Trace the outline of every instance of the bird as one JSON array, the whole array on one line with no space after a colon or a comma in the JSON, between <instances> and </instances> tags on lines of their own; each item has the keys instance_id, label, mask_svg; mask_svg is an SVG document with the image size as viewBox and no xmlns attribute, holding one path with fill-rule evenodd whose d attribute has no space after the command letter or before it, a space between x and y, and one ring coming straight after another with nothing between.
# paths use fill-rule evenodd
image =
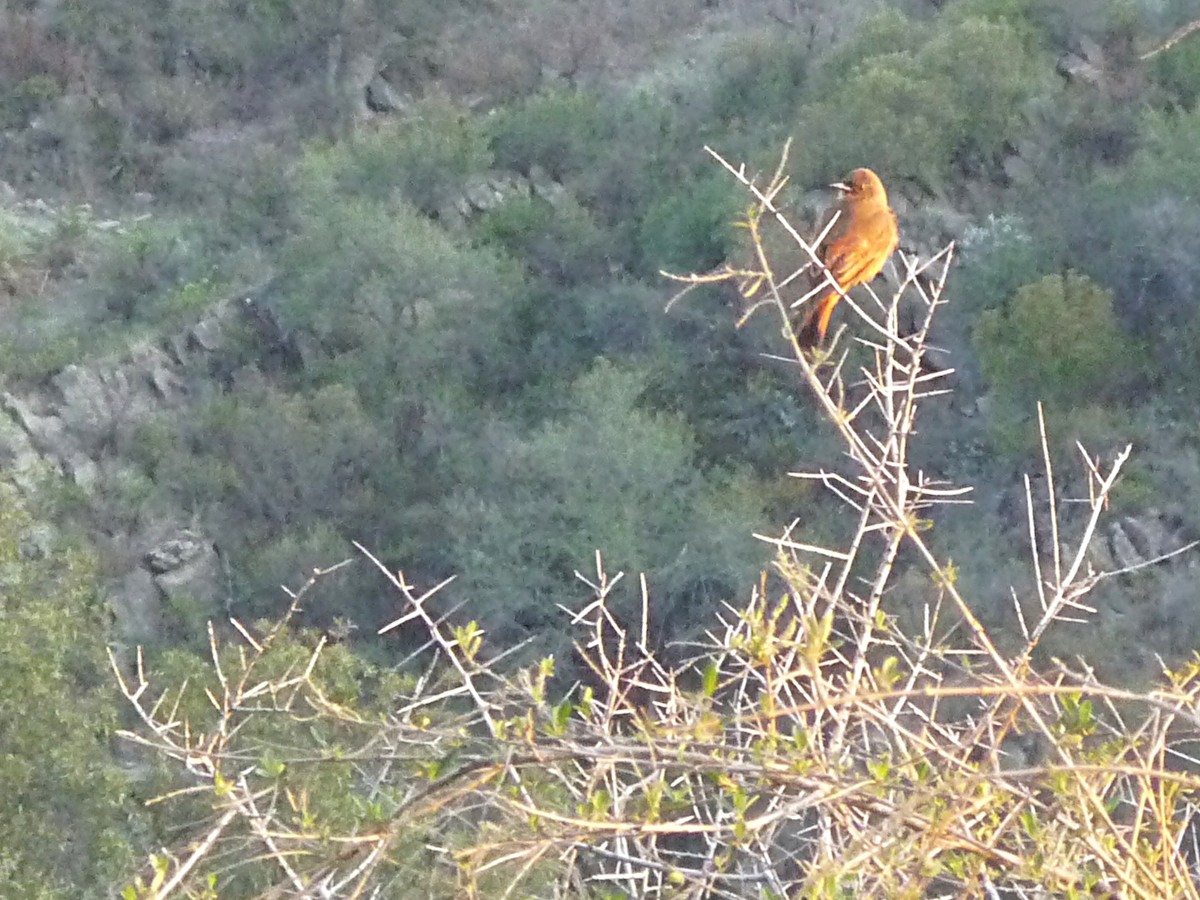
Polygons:
<instances>
[{"instance_id":1,"label":"bird","mask_svg":"<svg viewBox=\"0 0 1200 900\"><path fill-rule=\"evenodd\" d=\"M819 234L825 231L833 217L838 216L816 253L844 293L855 286L869 282L877 276L898 245L899 239L896 215L889 205L886 191L878 175L869 168L857 168L851 174L847 182L830 185L840 192L839 198L824 214ZM810 350L823 343L833 310L842 296L837 290L830 290L814 303L810 303L796 335L801 349Z\"/></svg>"}]
</instances>

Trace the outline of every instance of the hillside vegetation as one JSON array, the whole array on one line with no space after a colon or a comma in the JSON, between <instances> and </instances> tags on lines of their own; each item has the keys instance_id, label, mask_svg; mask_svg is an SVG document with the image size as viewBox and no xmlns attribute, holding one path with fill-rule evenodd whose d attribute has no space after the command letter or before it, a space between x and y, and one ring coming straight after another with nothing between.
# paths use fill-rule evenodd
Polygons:
<instances>
[{"instance_id":1,"label":"hillside vegetation","mask_svg":"<svg viewBox=\"0 0 1200 900\"><path fill-rule=\"evenodd\" d=\"M299 833L374 835L442 776L498 759L546 723L559 760L579 749L572 728L620 742L637 734L761 747L721 716L745 717L750 671L789 673L796 646L753 651L764 630L813 635L810 664L851 697L840 733L877 726L874 691L952 677L913 648L977 652L987 634L990 684L1023 699L971 714L1112 764L1124 739L1132 760L1153 761L1130 725L1102 724L1114 746L1098 749L1090 717L1129 712L1115 692L1081 699L1085 684L1136 695L1173 668L1182 698L1200 633L1193 555L1166 556L1200 534L1196 359L1200 342L1200 43L1190 2L995 0L873 3L669 2L171 2L9 3L0 13L0 408L0 619L0 770L6 771L0 873L14 897L152 896L169 881L184 896L252 897L319 881L330 854L288 872L244 805L256 794L229 774L254 764ZM897 338L920 333L920 363L951 392L924 400L904 466L973 491L971 506L946 506L906 524L887 516L862 546L874 555L837 584L816 584L821 561L754 535L844 549L865 523L820 481L789 472L855 473L854 447L772 316L752 315L734 282L705 283L669 305L680 285L662 276L758 265L756 246L785 273L805 257L764 210L705 146L766 184L789 140L778 207L805 234L830 198L825 186L868 164L887 184L907 257L925 262L955 244L926 334L931 268L895 308ZM454 851L490 846L482 821L646 816L605 806L637 779L600 788L604 760L530 786L520 814L486 803L434 824ZM659 896L762 896L801 884L815 896L888 896L908 857L859 880L841 870L769 884L704 881L683 839L657 855L606 844L660 871ZM197 777L195 745L170 745L185 712L209 736L233 725L212 655L244 640L231 616L261 643L244 682L298 693L233 735ZM569 840L528 859L530 879L496 864L527 895L634 896L639 891L561 855ZM1052 559L1087 536L1079 571L1126 571L1088 584L1093 612L1055 610L1034 641L1026 630L1039 616ZM381 720L436 733L397 777L340 756L368 750ZM866 332L842 303L840 351L847 409L863 400ZM430 876L429 896L492 895L484 851ZM769 802L711 772L714 810L732 803L743 822L795 800L795 782ZM218 809L245 827L248 843L187 862ZM103 663L107 646L132 695L143 676L169 699L142 720ZM786 836L729 832L703 852L726 873L750 871L730 846ZM639 636L639 672L614 675L597 662L620 633ZM940 857L920 891L977 882L980 870ZM1067 848L1046 865L1064 895L1090 879ZM1075 442L1105 471L1132 444L1091 531L1098 481ZM641 721L660 690L696 708L652 727ZM880 603L880 634L843 612L859 591ZM442 838L422 831L376 852L397 861ZM338 759L292 785L293 755ZM379 896L406 897L407 863L389 873ZM965 789L948 774L924 795L932 805ZM842 739L847 773L879 758ZM1013 792L993 808L1034 832ZM930 603L944 603L946 629L922 636ZM1104 805L1111 781L1062 794ZM494 692L482 707L466 685L484 671ZM795 625L771 618L781 597L794 597ZM879 295L891 295L906 275L899 257ZM140 728L148 746L113 737L116 727ZM291 608L287 591L328 566ZM607 697L600 731L584 696ZM1055 470L1044 469L1038 402ZM768 690L772 703L824 702ZM868 824L893 809L854 807ZM143 802L181 787L193 789L168 803ZM1176 721L1144 731L1174 741ZM892 709L892 738L913 726Z\"/></svg>"}]
</instances>

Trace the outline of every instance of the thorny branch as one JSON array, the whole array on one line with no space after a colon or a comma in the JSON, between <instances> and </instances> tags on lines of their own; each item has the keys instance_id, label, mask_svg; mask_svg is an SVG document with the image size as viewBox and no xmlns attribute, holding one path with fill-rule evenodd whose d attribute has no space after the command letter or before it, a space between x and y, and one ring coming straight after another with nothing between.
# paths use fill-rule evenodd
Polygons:
<instances>
[{"instance_id":1,"label":"thorny branch","mask_svg":"<svg viewBox=\"0 0 1200 900\"><path fill-rule=\"evenodd\" d=\"M211 814L183 852L166 851L168 873L145 896L199 895L202 874L254 871L271 897L582 897L615 890L637 897L1044 897L1044 891L1133 898L1198 897L1191 822L1200 781L1188 771L1200 697L1200 663L1169 673L1157 690L1142 692L1103 685L1089 668L1063 663L1036 672L1035 651L1051 628L1092 614L1084 598L1100 581L1133 571L1093 572L1086 553L1130 448L1106 467L1080 447L1089 484L1080 538L1064 550L1046 423L1039 410L1047 498L1041 502L1025 483L1038 615L1030 622L1017 602L1024 645L1003 653L973 610L957 583L955 570L933 553L927 531L940 506L965 501L967 491L914 469L910 461L921 405L945 392L947 371L930 371L925 353L955 253L953 244L926 261L901 254L899 283L891 297L844 298L866 336L813 360L801 351L791 324L804 271L821 263L818 253L782 211L783 163L766 185L713 153L754 201L746 222L754 264L679 278L687 288L727 281L759 292L742 317L775 315L797 376L843 444L850 466L795 474L824 486L857 523L845 546L823 546L801 537L799 519L777 536L759 535L775 548L775 566L742 602L727 602L700 643L657 654L648 641L654 579L641 578L639 612L619 614L612 591L626 574L607 572L598 552L593 573L576 573L592 597L580 610L564 609L564 623L575 630L586 683L556 690L549 661L510 672L501 653L485 659L477 630L436 611L448 581L422 592L360 546L394 591L400 610L379 632L418 626L428 638L403 667L414 670L374 718L330 699L322 684L325 642L280 673L271 668L281 633L325 573L317 572L265 637L237 621L227 640L210 630L212 715L201 734L180 714L182 689L153 696L140 653L130 674L113 658L120 686L141 724L123 736L182 768L191 783L165 799L209 797ZM903 627L890 603L904 549L908 566L922 567L932 593L916 629ZM346 824L334 814L322 820L308 772L349 771L340 788L371 811ZM778 273L759 228L766 219L779 224L807 263ZM315 747L285 742L263 723L302 723L322 736ZM909 297L919 312L915 330L901 334L901 302ZM1051 535L1041 535L1034 507L1048 506Z\"/></svg>"}]
</instances>

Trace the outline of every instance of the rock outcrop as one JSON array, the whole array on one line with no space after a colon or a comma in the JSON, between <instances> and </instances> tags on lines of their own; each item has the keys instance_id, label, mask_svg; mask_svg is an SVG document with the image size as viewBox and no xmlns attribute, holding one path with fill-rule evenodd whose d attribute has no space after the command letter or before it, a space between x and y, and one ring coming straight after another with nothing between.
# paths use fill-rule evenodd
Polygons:
<instances>
[{"instance_id":1,"label":"rock outcrop","mask_svg":"<svg viewBox=\"0 0 1200 900\"><path fill-rule=\"evenodd\" d=\"M1129 515L1111 521L1093 544L1092 553L1093 565L1099 570L1125 569L1141 566L1172 553L1187 545L1191 541L1178 522L1161 510L1151 507L1135 516ZM1183 567L1193 568L1200 564L1200 560L1194 552L1165 559L1160 565L1169 568Z\"/></svg>"},{"instance_id":2,"label":"rock outcrop","mask_svg":"<svg viewBox=\"0 0 1200 900\"><path fill-rule=\"evenodd\" d=\"M511 197L536 198L551 205L561 204L567 195L567 189L559 182L555 181L545 169L535 164L526 175L509 171L497 171L479 175L468 179L455 199L443 205L437 212L438 221L451 229L463 227Z\"/></svg>"},{"instance_id":3,"label":"rock outcrop","mask_svg":"<svg viewBox=\"0 0 1200 900\"><path fill-rule=\"evenodd\" d=\"M0 391L0 476L30 496L50 478L66 478L87 496L102 490L108 480L128 469L119 452L136 429L156 416L182 410L193 396L191 380L199 373L214 372L233 364L228 360L232 331L250 332L269 361L289 337L274 318L253 300L228 300L217 305L191 327L160 342L138 344L117 357L68 365L38 386ZM117 639L131 646L160 639L166 626L226 615L229 582L211 538L178 522L182 514L149 515L137 533L106 535L107 544L120 549L117 557L134 561L132 567L112 579L108 593ZM30 540L29 553L47 543ZM264 320L276 327L262 334Z\"/></svg>"},{"instance_id":4,"label":"rock outcrop","mask_svg":"<svg viewBox=\"0 0 1200 900\"><path fill-rule=\"evenodd\" d=\"M305 368L313 348L280 320L269 300L269 283L242 297L223 300L187 328L158 340L138 343L116 356L72 363L35 385L0 385L0 477L30 497L50 479L65 479L86 497L100 498L131 475L125 454L138 429L159 417L184 411L204 386L233 384L246 373L266 376ZM180 510L146 510L131 533L103 532L102 539L111 552L105 566L124 560L107 591L118 640L130 646L159 640L170 627L203 627L204 618L222 618L228 613L230 577L212 541ZM444 215L463 225L512 196L536 197L548 203L560 202L566 190L538 167L526 175L498 171L469 180ZM16 201L23 227L47 234L64 214L90 214L90 209L56 210L41 201Z\"/></svg>"},{"instance_id":5,"label":"rock outcrop","mask_svg":"<svg viewBox=\"0 0 1200 900\"><path fill-rule=\"evenodd\" d=\"M143 559L143 567L151 573L153 583L163 604L177 613L184 609L201 618L219 618L228 613L225 578L220 557L213 541L205 535L190 529L183 529L150 550Z\"/></svg>"}]
</instances>

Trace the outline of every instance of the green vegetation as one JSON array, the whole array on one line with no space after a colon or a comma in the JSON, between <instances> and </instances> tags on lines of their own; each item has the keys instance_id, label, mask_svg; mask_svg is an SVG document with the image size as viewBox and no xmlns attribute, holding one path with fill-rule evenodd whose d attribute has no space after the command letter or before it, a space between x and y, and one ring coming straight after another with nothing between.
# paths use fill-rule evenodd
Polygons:
<instances>
[{"instance_id":1,"label":"green vegetation","mask_svg":"<svg viewBox=\"0 0 1200 900\"><path fill-rule=\"evenodd\" d=\"M1028 39L1009 23L967 18L929 33L927 41L915 42L893 12L883 11L859 44L831 62L832 70L820 77L826 88L799 111L798 133L821 136L819 141L805 140L799 174L808 183L845 175L847 160L871 162L873 168L930 189L944 190L949 182L965 176L995 173L1007 147L1021 140L1026 127L1025 108L1030 100L1049 89L1049 61L1046 54L1030 47ZM898 43L886 40L904 35Z\"/></svg>"},{"instance_id":2,"label":"green vegetation","mask_svg":"<svg viewBox=\"0 0 1200 900\"><path fill-rule=\"evenodd\" d=\"M752 200L703 150L707 145L764 181L792 138L779 207L804 231L829 199L824 186L861 164L880 172L899 213L904 247L924 257L958 242L925 366L956 368L954 398L925 406L912 462L924 473L978 486L973 510L949 513L929 533L1003 647L1022 646L1008 589L1034 590L1022 567L1029 528L1018 473L1040 464L1034 403L1045 400L1064 497L1089 496L1076 439L1110 459L1128 442L1140 451L1111 492L1129 541L1101 531L1098 567L1118 549L1153 557L1200 533L1200 468L1193 449L1200 354L1199 33L1162 45L1196 15L1186 0L972 0L798 4L790 21L771 3L578 3L381 2L73 0L0 12L0 311L2 639L16 642L0 659L4 784L19 784L0 844L0 880L19 885L14 896L107 896L134 856L171 844L208 806L141 818L111 762L112 694L97 640L112 640L102 602L163 534L186 523L219 546L231 613L248 623L277 619L286 586L365 547L416 586L456 577L428 610L485 630L490 653L530 640L508 665L555 656L551 694L593 677L562 623L584 603L597 549L610 572L625 572L607 606L622 627L641 628L640 572L654 585L647 634L664 666L681 665L727 602L737 605L772 557L753 531L839 545L856 526L818 483L787 478L797 468L843 472L848 459L765 316L737 324L751 302L730 283L699 287L666 309L675 287L659 274L757 265L744 223ZM389 711L387 691L412 689L426 632L408 625L386 640L374 632L394 616L397 596L360 560L320 581L272 649L283 668L331 635L338 683L314 682L363 717ZM1048 638L1036 661L1082 653L1113 680L1136 685L1189 656L1195 610L1178 571L1105 582L1102 634ZM165 683L207 683L205 603L179 594L146 658ZM917 628L938 586L905 550L896 556L896 619ZM63 420L65 370L162 350L153 372L104 369ZM81 531L76 549L33 560L19 551L36 518ZM843 306L847 408L861 402L862 330ZM29 455L71 473L44 508L29 499ZM287 786L321 804L359 787L344 768L325 781ZM803 259L768 215L764 234L781 280ZM339 829L368 828L374 820L347 801L320 810ZM219 895L248 896L277 873L264 866ZM70 845L52 837L72 802L83 825ZM901 312L902 334L925 308L916 299ZM198 721L210 713L192 689L185 702ZM172 783L156 770L137 799ZM284 725L263 742L302 741Z\"/></svg>"},{"instance_id":3,"label":"green vegetation","mask_svg":"<svg viewBox=\"0 0 1200 900\"><path fill-rule=\"evenodd\" d=\"M314 883L428 896L558 895L674 897L684 888L743 897L748 872L777 896L882 897L1048 889L1071 897L1118 888L1147 896L1196 896L1186 852L1177 842L1133 840L1144 833L1174 833L1196 814L1200 783L1163 760L1192 742L1172 721L1190 715L1200 693L1200 666L1193 660L1160 676L1152 694L1116 688L1046 659L1086 626L1106 637L1109 622L1076 618L1100 582L1088 568L1089 531L1101 519L1128 455L1092 460L1083 536L1057 544L1066 515L1030 513L1037 601L1025 584L1014 598L1028 609L1019 644L999 621L989 626L971 609L957 563L937 561L929 541L947 495L911 469L926 376L914 362L926 349L919 334L876 350L877 380L867 389L878 418L849 417L833 402L848 385L797 350L798 377L820 398L851 459L848 468L866 491L842 494L842 517L858 527L822 549L780 541L774 572L694 638L686 623L672 628L691 648L683 661L657 645L667 617L685 620L702 592L689 587L687 606L670 602L677 564L649 564L664 582L644 578L631 598L611 563L657 549L661 535L697 517L690 439L678 419L654 421L634 408L643 388L636 375L603 362L576 384L576 415L588 413L587 434L571 420L545 423L530 441L497 445L495 483L516 483L525 494L502 508L483 496L466 497L455 550L486 574L465 589L504 604L514 621L496 630L432 616L428 605L448 581L425 591L369 554L398 607L382 632L405 626L425 640L415 654L431 661L421 677L384 681L386 716L351 656L318 640L307 653L288 646L291 623L333 571L316 572L281 616L214 646L210 671L166 674L168 683L208 682L209 705L193 711L212 736L202 741L146 704L146 684L121 683L160 758L185 759L216 807L192 828L207 835L187 864L153 855L154 878L127 887L132 899L167 881L235 897ZM550 654L513 669L512 652L554 634L553 586L526 582L510 597L512 575L554 570L545 548L573 557L575 535L604 541L616 551L581 575L591 600L569 618L585 683L560 692L558 659ZM765 312L786 327L792 313L771 266L764 266ZM1180 614L1192 604L1174 581L1165 585L1162 613ZM1191 627L1167 643L1180 652L1197 634ZM894 564L902 548L918 558L902 572ZM1127 804L1138 815L1088 815ZM724 492L708 505L729 509L733 499ZM522 536L514 566L511 532ZM177 810L194 801L163 798ZM271 697L268 707L241 698Z\"/></svg>"},{"instance_id":4,"label":"green vegetation","mask_svg":"<svg viewBox=\"0 0 1200 900\"><path fill-rule=\"evenodd\" d=\"M650 413L637 408L645 377L601 363L573 385L564 414L524 437L494 433L485 476L469 488L457 490L448 501L446 527L451 540L450 558L461 563L464 594L472 598L472 613L499 633L501 643L511 643L514 636L536 638L540 647L562 654L554 623L560 614L555 604L568 602L579 591L572 582L572 571L586 566L593 550L599 547L612 571L656 572L655 630L689 609L731 597L754 573L756 556L749 530L762 518L762 504L752 481L729 473L705 472L697 466L695 438L680 417ZM638 596L632 582L612 604L615 612L631 617ZM672 628L674 636L686 637L686 630Z\"/></svg>"},{"instance_id":5,"label":"green vegetation","mask_svg":"<svg viewBox=\"0 0 1200 900\"><path fill-rule=\"evenodd\" d=\"M1124 339L1116 321L1112 295L1078 273L1069 272L1050 276L1020 289L1003 308L983 311L979 317L975 335L975 344L984 373L991 387L1011 403L1027 406L1038 399L1047 402L1052 410L1104 397L1118 387L1118 379L1131 373L1136 362L1131 353L1124 353L1125 369L1115 368L1111 362L1122 355Z\"/></svg>"},{"instance_id":6,"label":"green vegetation","mask_svg":"<svg viewBox=\"0 0 1200 900\"><path fill-rule=\"evenodd\" d=\"M0 876L9 895L36 898L88 896L127 873L134 860L134 847L143 839L142 817L129 795L129 785L113 760L110 739L119 711L103 646L105 616L93 552L70 546L33 516L9 485L0 485L0 778L5 786L0 803Z\"/></svg>"}]
</instances>

